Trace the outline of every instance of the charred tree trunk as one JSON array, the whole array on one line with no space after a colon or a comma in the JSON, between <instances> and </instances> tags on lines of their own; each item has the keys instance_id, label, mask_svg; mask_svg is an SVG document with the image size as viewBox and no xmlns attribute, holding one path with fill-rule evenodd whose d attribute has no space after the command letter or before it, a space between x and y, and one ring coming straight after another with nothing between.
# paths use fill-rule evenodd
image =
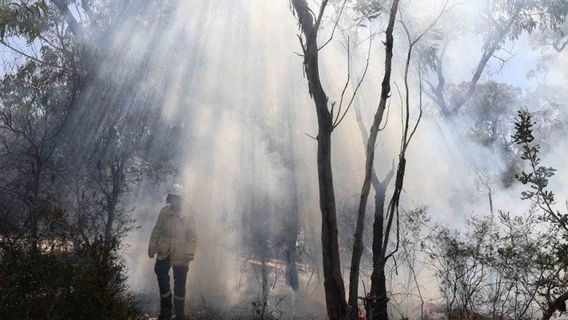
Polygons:
<instances>
[{"instance_id":1,"label":"charred tree trunk","mask_svg":"<svg viewBox=\"0 0 568 320\"><path fill-rule=\"evenodd\" d=\"M347 306L345 300L345 296L344 285L341 272L338 242L338 235L336 215L336 210L332 177L331 158L331 138L329 134L326 130L321 130L318 139L318 170L320 194L320 204L322 216L322 231L321 235L323 260L324 282L328 315L330 319L345 319Z\"/></svg>"},{"instance_id":2,"label":"charred tree trunk","mask_svg":"<svg viewBox=\"0 0 568 320\"><path fill-rule=\"evenodd\" d=\"M422 115L422 85L420 81L420 89L419 102L420 112L416 123L412 129L410 129L409 121L410 117L410 96L408 78L409 70L413 46L436 24L437 18L433 24L414 40L411 39L408 30L404 24L403 25L407 35L409 44L404 74L404 82L406 95L404 104L405 114L403 118L404 125L394 187L393 194L390 200L386 214L382 217L378 214L379 221L375 221L374 228L373 259L373 269L370 299L370 311L371 319L388 320L388 310L387 306L388 300L386 289L385 265L389 258L393 256L399 249L400 234L399 215L399 204L403 187L406 165L406 152L409 145L420 122ZM390 234L395 215L396 217L396 247L388 254ZM392 31L391 29L390 37L391 55L392 53ZM387 46L389 46L389 34L387 31ZM383 221L387 222L383 232ZM383 89L385 84L383 81Z\"/></svg>"},{"instance_id":3,"label":"charred tree trunk","mask_svg":"<svg viewBox=\"0 0 568 320\"><path fill-rule=\"evenodd\" d=\"M385 71L382 82L380 102L374 117L373 123L371 127L366 149L366 155L365 176L360 198L359 206L356 223L356 230L354 236L354 241L350 274L349 293L349 297L350 319L358 319L358 288L360 261L363 249L363 231L366 207L372 179L374 159L375 147L380 125L386 108L386 102L390 94L390 81L392 69L393 43L394 43L393 34L394 25L398 8L399 0L394 0L390 10L389 22L386 30L385 53ZM382 221L380 231L374 228L373 233L380 232L382 237Z\"/></svg>"},{"instance_id":4,"label":"charred tree trunk","mask_svg":"<svg viewBox=\"0 0 568 320\"><path fill-rule=\"evenodd\" d=\"M379 249L373 248L373 252L380 252L382 245L382 240L383 234L382 234L384 218L384 211L386 194L386 190L394 174L395 169L394 162L392 167L381 182L378 177L375 170L372 171L371 184L375 193L374 206L374 223L373 230L379 230L379 232L373 232L373 245L377 245ZM363 120L362 115L359 108L355 108L357 123L364 143L368 142L368 135ZM368 302L367 300L365 303L365 308L367 316L367 319L370 319L370 310ZM384 267L382 273L384 277ZM386 286L384 291L386 295ZM353 314L350 315L354 318Z\"/></svg>"},{"instance_id":5,"label":"charred tree trunk","mask_svg":"<svg viewBox=\"0 0 568 320\"><path fill-rule=\"evenodd\" d=\"M297 241L300 223L299 214L298 186L296 166L295 140L293 135L292 120L291 118L294 113L293 111L288 111L284 116L286 120L286 124L288 133L288 145L290 146L290 150L285 152L289 155L288 167L290 172L289 186L291 194L290 209L286 217L285 230L286 242L285 246L286 262L286 281L287 283L293 291L297 292L299 288L299 282L297 264L298 253L297 252Z\"/></svg>"},{"instance_id":6,"label":"charred tree trunk","mask_svg":"<svg viewBox=\"0 0 568 320\"><path fill-rule=\"evenodd\" d=\"M389 238L390 232L395 215L397 215L397 225L398 223L398 206L404 178L406 161L401 154L397 170L394 190L393 195L388 207L386 220L387 222L386 227L383 232L384 223L385 219L384 212L379 211L375 217L375 221L373 227L373 271L371 277L371 286L370 295L368 303L368 307L370 319L375 320L388 320L388 307L387 309L388 298L386 288L385 266L388 259L394 252L388 255L386 253L388 249Z\"/></svg>"},{"instance_id":7,"label":"charred tree trunk","mask_svg":"<svg viewBox=\"0 0 568 320\"><path fill-rule=\"evenodd\" d=\"M298 234L299 219L298 212L298 198L297 191L296 174L295 170L292 170L292 198L290 211L288 215L288 224L286 228L286 281L293 291L298 291L299 287L299 283L297 265L297 250L296 246Z\"/></svg>"},{"instance_id":8,"label":"charred tree trunk","mask_svg":"<svg viewBox=\"0 0 568 320\"><path fill-rule=\"evenodd\" d=\"M388 299L386 287L385 264L381 263L373 268L373 272L371 278L372 283L370 295L370 299L368 300L367 311L367 319L376 320L388 320Z\"/></svg>"},{"instance_id":9,"label":"charred tree trunk","mask_svg":"<svg viewBox=\"0 0 568 320\"><path fill-rule=\"evenodd\" d=\"M367 319L388 319L387 306L388 298L386 288L386 279L384 270L385 264L381 257L384 233L383 235L385 217L384 210L386 188L386 184L392 178L393 170L389 174L389 178L385 180L385 185L377 185L375 199L375 208L373 228L373 242L372 246L373 252L373 271L371 277L371 288L366 305L366 309Z\"/></svg>"},{"instance_id":10,"label":"charred tree trunk","mask_svg":"<svg viewBox=\"0 0 568 320\"><path fill-rule=\"evenodd\" d=\"M371 286L371 290L369 294L371 300L367 301L367 307L366 309L367 319L388 319L387 306L388 299L386 289L385 264L383 263L374 268L371 278L371 282L379 285ZM383 238L384 216L384 212L386 193L386 189L394 174L394 165L381 184L374 175L373 186L375 193L375 207L373 229L373 252L381 252ZM375 305L371 301L374 296L379 299ZM376 310L372 310L371 306L377 306Z\"/></svg>"},{"instance_id":11,"label":"charred tree trunk","mask_svg":"<svg viewBox=\"0 0 568 320\"><path fill-rule=\"evenodd\" d=\"M342 278L339 253L336 208L332 174L331 155L331 135L333 128L332 116L328 108L328 98L323 88L320 80L319 71L317 35L318 29L327 1L322 2L319 15L315 22L306 0L292 0L305 41L302 45L304 53L304 67L309 86L309 90L315 104L319 127L317 139L318 146L317 157L320 206L322 218L322 227L321 234L324 282L327 311L329 319L345 319L347 308L345 297L344 283Z\"/></svg>"}]
</instances>

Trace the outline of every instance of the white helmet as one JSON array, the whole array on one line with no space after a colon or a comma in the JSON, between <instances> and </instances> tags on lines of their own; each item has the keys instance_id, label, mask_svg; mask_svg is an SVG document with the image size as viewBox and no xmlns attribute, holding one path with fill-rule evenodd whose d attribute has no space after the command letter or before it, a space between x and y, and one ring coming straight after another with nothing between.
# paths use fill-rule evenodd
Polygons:
<instances>
[{"instance_id":1,"label":"white helmet","mask_svg":"<svg viewBox=\"0 0 568 320\"><path fill-rule=\"evenodd\" d=\"M168 190L168 195L172 195L176 196L183 197L184 191L184 187L178 184L174 184L170 186Z\"/></svg>"}]
</instances>

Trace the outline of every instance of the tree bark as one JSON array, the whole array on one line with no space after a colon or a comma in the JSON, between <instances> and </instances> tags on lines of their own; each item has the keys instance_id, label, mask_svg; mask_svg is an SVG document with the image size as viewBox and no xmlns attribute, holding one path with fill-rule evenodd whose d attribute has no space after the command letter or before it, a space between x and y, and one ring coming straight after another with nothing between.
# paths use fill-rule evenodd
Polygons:
<instances>
[{"instance_id":1,"label":"tree bark","mask_svg":"<svg viewBox=\"0 0 568 320\"><path fill-rule=\"evenodd\" d=\"M341 272L339 252L336 207L332 174L331 155L331 134L333 129L332 116L328 108L328 98L321 84L319 73L317 34L317 28L327 1L323 0L320 10L320 15L314 25L314 19L307 4L306 0L291 0L297 16L300 26L304 35L305 44L302 44L304 52L304 66L311 96L314 101L319 127L317 139L318 146L317 155L319 190L319 197L322 220L321 234L324 282L327 312L329 319L345 319L347 308L345 297L345 290Z\"/></svg>"}]
</instances>

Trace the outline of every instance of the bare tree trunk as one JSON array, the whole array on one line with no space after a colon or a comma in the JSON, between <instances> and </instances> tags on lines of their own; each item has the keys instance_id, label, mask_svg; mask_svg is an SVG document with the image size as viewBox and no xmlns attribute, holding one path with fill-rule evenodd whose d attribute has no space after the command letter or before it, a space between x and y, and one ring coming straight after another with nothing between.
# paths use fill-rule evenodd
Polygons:
<instances>
[{"instance_id":1,"label":"bare tree trunk","mask_svg":"<svg viewBox=\"0 0 568 320\"><path fill-rule=\"evenodd\" d=\"M327 311L329 319L345 319L347 308L345 297L345 290L341 272L338 239L336 208L332 174L331 155L331 135L333 128L332 116L328 108L328 98L321 84L319 73L317 34L322 15L327 4L327 0L322 1L318 18L315 22L306 0L292 0L293 5L306 42L302 46L304 53L304 67L308 81L309 90L315 104L319 127L317 139L318 145L317 157L320 206L322 218L322 228L321 235L325 292Z\"/></svg>"},{"instance_id":2,"label":"bare tree trunk","mask_svg":"<svg viewBox=\"0 0 568 320\"><path fill-rule=\"evenodd\" d=\"M435 25L437 18L433 24L414 40L411 40L408 30L404 24L403 25L407 35L409 44L404 75L404 80L406 95L405 104L404 129L403 131L393 194L389 203L386 217L380 217L380 221L374 224L373 263L373 273L371 277L371 294L370 299L371 319L388 320L388 310L387 306L388 300L386 289L385 269L385 265L389 258L397 252L399 248L400 233L399 232L399 205L401 194L403 187L406 164L405 154L411 140L420 122L422 114L422 84L420 81L420 93L419 98L420 114L412 130L409 125L410 113L410 96L408 80L409 69L412 53L413 46ZM396 246L394 250L388 254L390 234L395 215L396 215ZM383 224L384 218L386 218L386 224L383 236ZM392 46L392 30L391 33L391 41L390 45ZM383 237L374 237L379 234ZM389 35L387 32L387 41Z\"/></svg>"},{"instance_id":3,"label":"bare tree trunk","mask_svg":"<svg viewBox=\"0 0 568 320\"><path fill-rule=\"evenodd\" d=\"M386 279L384 269L384 263L373 267L373 272L371 278L371 290L369 294L370 298L376 297L380 299L377 304L373 304L372 301L368 301L367 315L367 319L388 319L387 308L387 303L388 301L386 287ZM382 184L377 181L373 184L375 191L375 207L373 229L373 261L375 261L375 252L381 252L382 248L384 220L384 209L386 193L386 188L393 176L394 172L394 166L384 179ZM376 306L375 310L371 307ZM373 283L378 285L373 286Z\"/></svg>"},{"instance_id":4,"label":"bare tree trunk","mask_svg":"<svg viewBox=\"0 0 568 320\"><path fill-rule=\"evenodd\" d=\"M386 286L386 278L384 268L386 264L382 263L374 267L371 279L372 283L370 295L370 299L368 303L367 314L367 318L373 320L388 320L388 300Z\"/></svg>"},{"instance_id":5,"label":"bare tree trunk","mask_svg":"<svg viewBox=\"0 0 568 320\"><path fill-rule=\"evenodd\" d=\"M324 283L326 294L326 301L329 319L344 319L346 314L345 290L341 272L338 242L338 235L336 215L335 199L333 186L331 162L331 136L324 130L320 130L320 134L318 138L318 169L320 196L320 204L322 216L322 231L321 236L323 261Z\"/></svg>"},{"instance_id":6,"label":"bare tree trunk","mask_svg":"<svg viewBox=\"0 0 568 320\"><path fill-rule=\"evenodd\" d=\"M286 120L287 131L289 132L288 143L290 149L287 153L290 155L289 160L289 167L290 175L289 186L291 193L290 210L286 218L285 228L286 242L286 279L287 283L293 291L298 291L299 287L299 282L297 266L297 247L296 247L300 221L299 220L299 211L298 188L296 165L295 139L294 139L291 116L295 113L292 111L288 111L284 116Z\"/></svg>"},{"instance_id":7,"label":"bare tree trunk","mask_svg":"<svg viewBox=\"0 0 568 320\"><path fill-rule=\"evenodd\" d=\"M392 67L393 45L394 41L393 36L393 32L396 15L398 8L399 0L394 0L390 10L389 22L386 30L385 53L385 72L382 83L381 96L379 104L371 127L366 149L366 156L365 177L361 192L356 224L350 273L349 296L350 318L357 319L358 315L358 287L360 263L363 247L363 230L366 207L372 179L375 147L379 129L386 107L386 102L390 93L390 82ZM373 233L377 233L376 228ZM382 235L382 226L380 231Z\"/></svg>"},{"instance_id":8,"label":"bare tree trunk","mask_svg":"<svg viewBox=\"0 0 568 320\"><path fill-rule=\"evenodd\" d=\"M376 219L373 225L373 271L371 277L371 286L369 306L370 319L375 320L388 320L388 310L387 306L388 300L386 288L385 265L390 255L386 255L388 248L389 237L395 213L397 216L397 225L398 223L398 205L402 188L406 161L403 153L400 157L395 182L395 189L387 211L388 216L386 228L383 232L384 223L385 219L384 212L378 212Z\"/></svg>"},{"instance_id":9,"label":"bare tree trunk","mask_svg":"<svg viewBox=\"0 0 568 320\"><path fill-rule=\"evenodd\" d=\"M287 218L288 222L286 228L286 280L289 286L296 292L299 288L299 283L297 265L297 250L296 246L298 233L299 220L298 211L298 198L297 191L296 174L295 170L292 170L292 179L291 183L292 191L292 198L290 211ZM295 168L295 164L291 167Z\"/></svg>"},{"instance_id":10,"label":"bare tree trunk","mask_svg":"<svg viewBox=\"0 0 568 320\"><path fill-rule=\"evenodd\" d=\"M382 248L383 248L384 212L384 191L382 199L375 199L375 211L373 227L373 242L372 246L373 252L373 271L371 277L371 288L367 303L367 319L388 319L387 306L388 299L386 289L386 280L384 270L385 265L381 258Z\"/></svg>"},{"instance_id":11,"label":"bare tree trunk","mask_svg":"<svg viewBox=\"0 0 568 320\"><path fill-rule=\"evenodd\" d=\"M382 182L378 179L375 169L373 168L371 180L371 184L375 193L374 206L374 223L373 230L381 230L378 232L373 232L373 245L379 246L376 251L373 247L373 252L377 252L381 251L383 234L382 234L384 218L384 209L386 194L386 189L393 177L395 168L393 162L393 166L385 176ZM368 136L359 108L355 108L356 115L356 119L364 144L368 142ZM367 314L367 318L370 319L370 308L366 308ZM353 313L351 315L353 320L354 318ZM383 271L383 277L384 275L384 269ZM386 286L384 290L386 292Z\"/></svg>"}]
</instances>

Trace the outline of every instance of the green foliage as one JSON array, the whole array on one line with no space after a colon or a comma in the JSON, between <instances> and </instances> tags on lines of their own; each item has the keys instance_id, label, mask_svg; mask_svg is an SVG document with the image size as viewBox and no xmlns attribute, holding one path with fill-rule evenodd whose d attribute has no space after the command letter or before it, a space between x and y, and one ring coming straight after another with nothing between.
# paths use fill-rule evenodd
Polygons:
<instances>
[{"instance_id":1,"label":"green foliage","mask_svg":"<svg viewBox=\"0 0 568 320\"><path fill-rule=\"evenodd\" d=\"M538 313L551 315L565 310L568 282L564 274L568 268L568 240L567 215L553 209L554 193L547 189L549 180L557 170L541 165L540 148L533 133L535 123L531 115L526 111L519 111L512 140L522 147L520 157L531 169L518 176L519 181L529 186L529 190L522 192L522 199L534 200L535 206L528 213L521 215L513 215L507 212L499 212L498 217L488 216L469 220L464 231L452 231L446 227L438 227L431 237L426 250L435 268L443 296L447 304L447 314L459 313L459 319L470 319L475 310L491 310L490 319L534 319Z\"/></svg>"},{"instance_id":2,"label":"green foliage","mask_svg":"<svg viewBox=\"0 0 568 320\"><path fill-rule=\"evenodd\" d=\"M0 81L0 213L0 319L133 319L137 317L136 303L126 287L125 267L119 256L118 246L134 225L124 202L125 195L153 168L143 151L152 150L168 137L168 128L162 127L157 112L148 112L147 105L156 104L148 90L142 91L139 87L146 65L131 72L127 77L101 72L102 59L110 56L110 41L121 26L110 24L126 21L118 18L127 11L117 9L125 1L61 1L73 10L89 10L76 15L77 27L84 29L83 37L76 36L71 29L63 11L55 6L53 1L15 1L0 7L0 43L16 55L13 65L6 63ZM164 151L157 160L171 160ZM163 172L170 168L162 164ZM105 114L104 121L97 116Z\"/></svg>"},{"instance_id":3,"label":"green foliage","mask_svg":"<svg viewBox=\"0 0 568 320\"><path fill-rule=\"evenodd\" d=\"M534 141L534 137L532 133L532 129L533 123L531 119L531 115L526 111L522 110L518 110L518 119L515 123L515 132L512 136L515 142L519 144L524 143L530 143Z\"/></svg>"},{"instance_id":4,"label":"green foliage","mask_svg":"<svg viewBox=\"0 0 568 320\"><path fill-rule=\"evenodd\" d=\"M516 40L524 32L531 33L548 29L557 29L566 19L568 12L568 7L565 1L549 0L499 0L497 1L492 1L490 9L492 13L489 22L500 22L493 31L490 28L488 34L501 31L504 26L511 24L510 30L507 35L508 40Z\"/></svg>"},{"instance_id":5,"label":"green foliage","mask_svg":"<svg viewBox=\"0 0 568 320\"><path fill-rule=\"evenodd\" d=\"M31 42L38 37L42 30L45 29L47 23L46 18L48 11L48 6L44 0L28 3L27 1L13 2L6 5L0 6L0 41L4 41L6 36L14 36L12 35L24 36L28 42Z\"/></svg>"},{"instance_id":6,"label":"green foliage","mask_svg":"<svg viewBox=\"0 0 568 320\"><path fill-rule=\"evenodd\" d=\"M114 248L110 248L101 242L78 248L72 248L70 243L59 242L53 243L44 242L44 246L55 246L48 250L34 252L28 249L30 247L21 242L1 250L0 262L0 318L29 320L42 319L75 319L79 320L100 319L139 319L139 312L135 306L133 297L126 289L124 267Z\"/></svg>"},{"instance_id":7,"label":"green foliage","mask_svg":"<svg viewBox=\"0 0 568 320\"><path fill-rule=\"evenodd\" d=\"M529 186L529 189L522 192L522 199L532 199L555 221L565 228L568 220L568 215L559 213L550 207L555 202L555 196L553 192L547 189L549 180L556 172L556 168L542 166L540 156L539 158L540 145L533 143L535 139L533 135L533 125L536 124L532 121L531 116L527 111L522 110L518 112L518 118L515 124L515 132L512 137L515 143L522 146L522 150L520 158L528 163L530 168L529 172L522 171L517 178L522 183Z\"/></svg>"}]
</instances>

